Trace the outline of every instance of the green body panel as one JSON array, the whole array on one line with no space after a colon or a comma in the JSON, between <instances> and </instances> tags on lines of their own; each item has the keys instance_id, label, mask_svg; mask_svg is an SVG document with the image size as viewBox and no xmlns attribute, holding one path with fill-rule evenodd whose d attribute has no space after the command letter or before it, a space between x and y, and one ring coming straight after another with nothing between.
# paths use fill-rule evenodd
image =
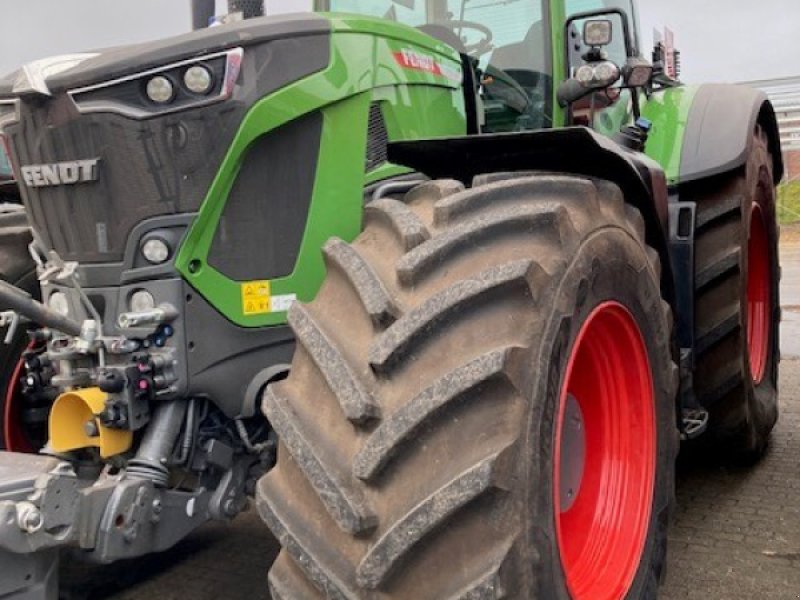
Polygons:
<instances>
[{"instance_id":1,"label":"green body panel","mask_svg":"<svg viewBox=\"0 0 800 600\"><path fill-rule=\"evenodd\" d=\"M245 315L242 304L242 282L232 280L207 264L207 258L226 200L249 148L260 137L295 119L315 111L322 111L323 125L312 198L298 257L291 275L269 281L272 295L295 295L300 301L311 301L322 282L325 270L320 248L332 235L350 241L360 232L365 184L407 172L401 168L387 163L365 174L367 127L370 104L379 101L390 140L461 135L466 132L466 118L463 94L460 86L461 66L457 53L448 47L408 27L365 17L352 18L339 15L331 18L331 62L326 69L287 86L260 100L245 116L176 259L176 266L186 280L218 310L234 323L247 327L259 327L286 323L286 312ZM436 60L437 72L404 66L398 56L404 51Z\"/></svg>"},{"instance_id":2,"label":"green body panel","mask_svg":"<svg viewBox=\"0 0 800 600\"><path fill-rule=\"evenodd\" d=\"M606 136L612 136L619 131L622 126L631 123L633 116L629 90L621 90L619 99L609 107L597 112L592 123L592 128L599 133Z\"/></svg>"},{"instance_id":3,"label":"green body panel","mask_svg":"<svg viewBox=\"0 0 800 600\"><path fill-rule=\"evenodd\" d=\"M649 98L643 93L639 96L642 116L651 121L652 125L645 148L645 153L659 164L665 172L668 185L676 185L680 183L681 154L689 115L697 88L688 86L680 86L658 90L652 93ZM612 137L624 126L634 122L629 90L623 90L619 100L607 108L597 111L592 122L592 129L605 136Z\"/></svg>"},{"instance_id":4,"label":"green body panel","mask_svg":"<svg viewBox=\"0 0 800 600\"><path fill-rule=\"evenodd\" d=\"M646 154L660 164L664 170L669 185L677 185L680 181L681 154L688 121L689 114L698 87L682 86L656 92L643 104L642 115L653 123L645 149Z\"/></svg>"},{"instance_id":5,"label":"green body panel","mask_svg":"<svg viewBox=\"0 0 800 600\"><path fill-rule=\"evenodd\" d=\"M299 300L311 301L321 284L325 271L320 247L333 235L349 241L360 232L364 186L409 172L405 168L385 163L368 173L364 170L369 109L374 102L379 103L390 141L463 135L466 131L466 112L461 84L461 63L457 51L415 29L393 22L359 15L323 14L331 23L331 61L326 69L289 85L262 99L247 113L177 257L176 266L189 283L231 321L246 328L285 324L286 312L246 315L242 305L242 282L231 280L206 262L224 206L249 148L261 137L302 116L319 110L324 118L312 198L298 257L292 273L270 281L271 295L295 295ZM695 89L682 86L654 92L649 99L642 95L642 114L654 123L645 151L664 168L670 185L679 183L681 147ZM567 78L567 62L565 56L565 1L555 0L549 5L554 97L559 82ZM612 135L632 119L627 91L618 102L595 115L593 128L606 135ZM421 68L403 61L404 52L433 61L437 68ZM566 125L567 115L554 99L552 121L554 128Z\"/></svg>"},{"instance_id":6,"label":"green body panel","mask_svg":"<svg viewBox=\"0 0 800 600\"><path fill-rule=\"evenodd\" d=\"M552 102L553 111L552 122L552 127L561 127L566 125L567 113L559 104L557 100L557 92L558 84L567 78L567 61L565 55L566 34L564 24L566 20L566 9L564 0L554 0L549 4L550 19L551 56L553 73L552 74L553 87L552 92L553 97Z\"/></svg>"}]
</instances>

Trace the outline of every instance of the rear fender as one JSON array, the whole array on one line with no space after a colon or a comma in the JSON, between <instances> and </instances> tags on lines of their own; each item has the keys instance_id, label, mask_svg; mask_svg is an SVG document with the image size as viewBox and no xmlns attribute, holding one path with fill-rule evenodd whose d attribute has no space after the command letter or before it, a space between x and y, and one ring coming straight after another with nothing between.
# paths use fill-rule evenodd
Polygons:
<instances>
[{"instance_id":1,"label":"rear fender","mask_svg":"<svg viewBox=\"0 0 800 600\"><path fill-rule=\"evenodd\" d=\"M783 167L777 123L773 107L764 92L747 86L724 84L706 84L699 86L686 86L655 92L644 106L643 115L653 122L646 149L647 154L665 168L669 184L683 184L704 179L740 168L745 164L753 139L752 134L757 122L763 126L769 138L769 146L774 162L773 174L775 183L779 182L783 174Z\"/></svg>"}]
</instances>

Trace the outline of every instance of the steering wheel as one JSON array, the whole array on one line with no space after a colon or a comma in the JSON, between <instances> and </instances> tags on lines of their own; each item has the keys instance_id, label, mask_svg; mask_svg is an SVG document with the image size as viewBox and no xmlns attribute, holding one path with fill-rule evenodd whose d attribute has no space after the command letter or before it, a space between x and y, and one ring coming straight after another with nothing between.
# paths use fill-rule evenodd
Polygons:
<instances>
[{"instance_id":1,"label":"steering wheel","mask_svg":"<svg viewBox=\"0 0 800 600\"><path fill-rule=\"evenodd\" d=\"M480 23L463 20L448 20L435 23L438 25L449 28L461 38L461 32L465 29L476 31L484 37L478 41L471 44L465 44L465 53L475 57L481 56L491 51L493 48L492 42L493 38L493 34L490 28Z\"/></svg>"}]
</instances>

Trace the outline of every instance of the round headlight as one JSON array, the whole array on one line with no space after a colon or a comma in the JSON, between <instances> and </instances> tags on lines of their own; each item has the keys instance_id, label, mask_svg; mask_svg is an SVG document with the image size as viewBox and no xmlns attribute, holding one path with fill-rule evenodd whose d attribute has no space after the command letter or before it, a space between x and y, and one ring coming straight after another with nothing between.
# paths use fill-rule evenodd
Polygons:
<instances>
[{"instance_id":1,"label":"round headlight","mask_svg":"<svg viewBox=\"0 0 800 600\"><path fill-rule=\"evenodd\" d=\"M167 77L158 75L152 78L147 82L146 89L146 93L149 99L156 103L162 104L170 102L173 98L175 93L174 87L171 81Z\"/></svg>"},{"instance_id":2,"label":"round headlight","mask_svg":"<svg viewBox=\"0 0 800 600\"><path fill-rule=\"evenodd\" d=\"M206 94L212 89L213 78L211 72L204 66L196 65L187 69L183 78L186 88L192 92L198 94Z\"/></svg>"},{"instance_id":3,"label":"round headlight","mask_svg":"<svg viewBox=\"0 0 800 600\"><path fill-rule=\"evenodd\" d=\"M152 294L146 290L140 290L135 291L131 294L129 303L131 312L143 312L151 310L155 307L155 300Z\"/></svg>"},{"instance_id":4,"label":"round headlight","mask_svg":"<svg viewBox=\"0 0 800 600\"><path fill-rule=\"evenodd\" d=\"M166 242L158 238L153 238L144 242L142 246L142 254L146 260L153 264L161 264L170 258L170 249Z\"/></svg>"},{"instance_id":5,"label":"round headlight","mask_svg":"<svg viewBox=\"0 0 800 600\"><path fill-rule=\"evenodd\" d=\"M602 85L607 85L614 82L618 76L616 67L611 62L600 62L594 68L594 76L596 81Z\"/></svg>"},{"instance_id":6,"label":"round headlight","mask_svg":"<svg viewBox=\"0 0 800 600\"><path fill-rule=\"evenodd\" d=\"M591 86L594 76L594 72L593 68L589 65L581 65L577 70L575 74L575 78L579 83L585 87Z\"/></svg>"},{"instance_id":7,"label":"round headlight","mask_svg":"<svg viewBox=\"0 0 800 600\"><path fill-rule=\"evenodd\" d=\"M69 313L69 303L66 295L62 292L55 292L50 295L48 302L49 308L55 312L63 316L67 316Z\"/></svg>"}]
</instances>

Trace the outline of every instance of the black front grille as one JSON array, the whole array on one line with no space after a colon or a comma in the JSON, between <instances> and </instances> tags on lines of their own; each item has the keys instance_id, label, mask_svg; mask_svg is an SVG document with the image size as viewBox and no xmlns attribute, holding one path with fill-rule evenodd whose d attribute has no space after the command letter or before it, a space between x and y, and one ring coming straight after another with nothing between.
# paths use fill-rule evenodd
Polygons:
<instances>
[{"instance_id":1,"label":"black front grille","mask_svg":"<svg viewBox=\"0 0 800 600\"><path fill-rule=\"evenodd\" d=\"M327 34L291 36L292 26L302 32L320 21L316 17L275 22L276 35L290 36L266 43L246 46L242 68L233 97L220 103L139 119L111 112L80 113L64 90L47 99L29 98L21 102L20 121L3 127L12 144L12 159L17 175L21 166L99 159L97 181L45 187L21 187L25 203L40 240L66 260L75 260L86 263L121 262L129 235L135 225L148 218L168 214L197 212L246 113L254 103L288 84L325 68L330 61L330 40ZM113 86L91 94L93 103L110 94L115 102L135 103L125 94L126 88ZM179 46L196 43L208 34L199 32ZM271 20L252 20L254 32ZM119 65L109 68L106 78L122 69ZM75 79L87 84L103 82L86 80L85 74ZM238 31L233 25L219 30ZM132 67L126 57L125 69Z\"/></svg>"},{"instance_id":2,"label":"black front grille","mask_svg":"<svg viewBox=\"0 0 800 600\"><path fill-rule=\"evenodd\" d=\"M18 166L46 164L99 158L97 181L45 187L21 186L24 200L33 223L42 241L66 260L78 260L86 263L120 261L131 229L144 218L167 214L192 212L198 209L242 119L244 108L240 103L222 103L163 117L139 121L113 114L97 113L78 115L65 94L41 103L22 103L20 122L6 128Z\"/></svg>"}]
</instances>

